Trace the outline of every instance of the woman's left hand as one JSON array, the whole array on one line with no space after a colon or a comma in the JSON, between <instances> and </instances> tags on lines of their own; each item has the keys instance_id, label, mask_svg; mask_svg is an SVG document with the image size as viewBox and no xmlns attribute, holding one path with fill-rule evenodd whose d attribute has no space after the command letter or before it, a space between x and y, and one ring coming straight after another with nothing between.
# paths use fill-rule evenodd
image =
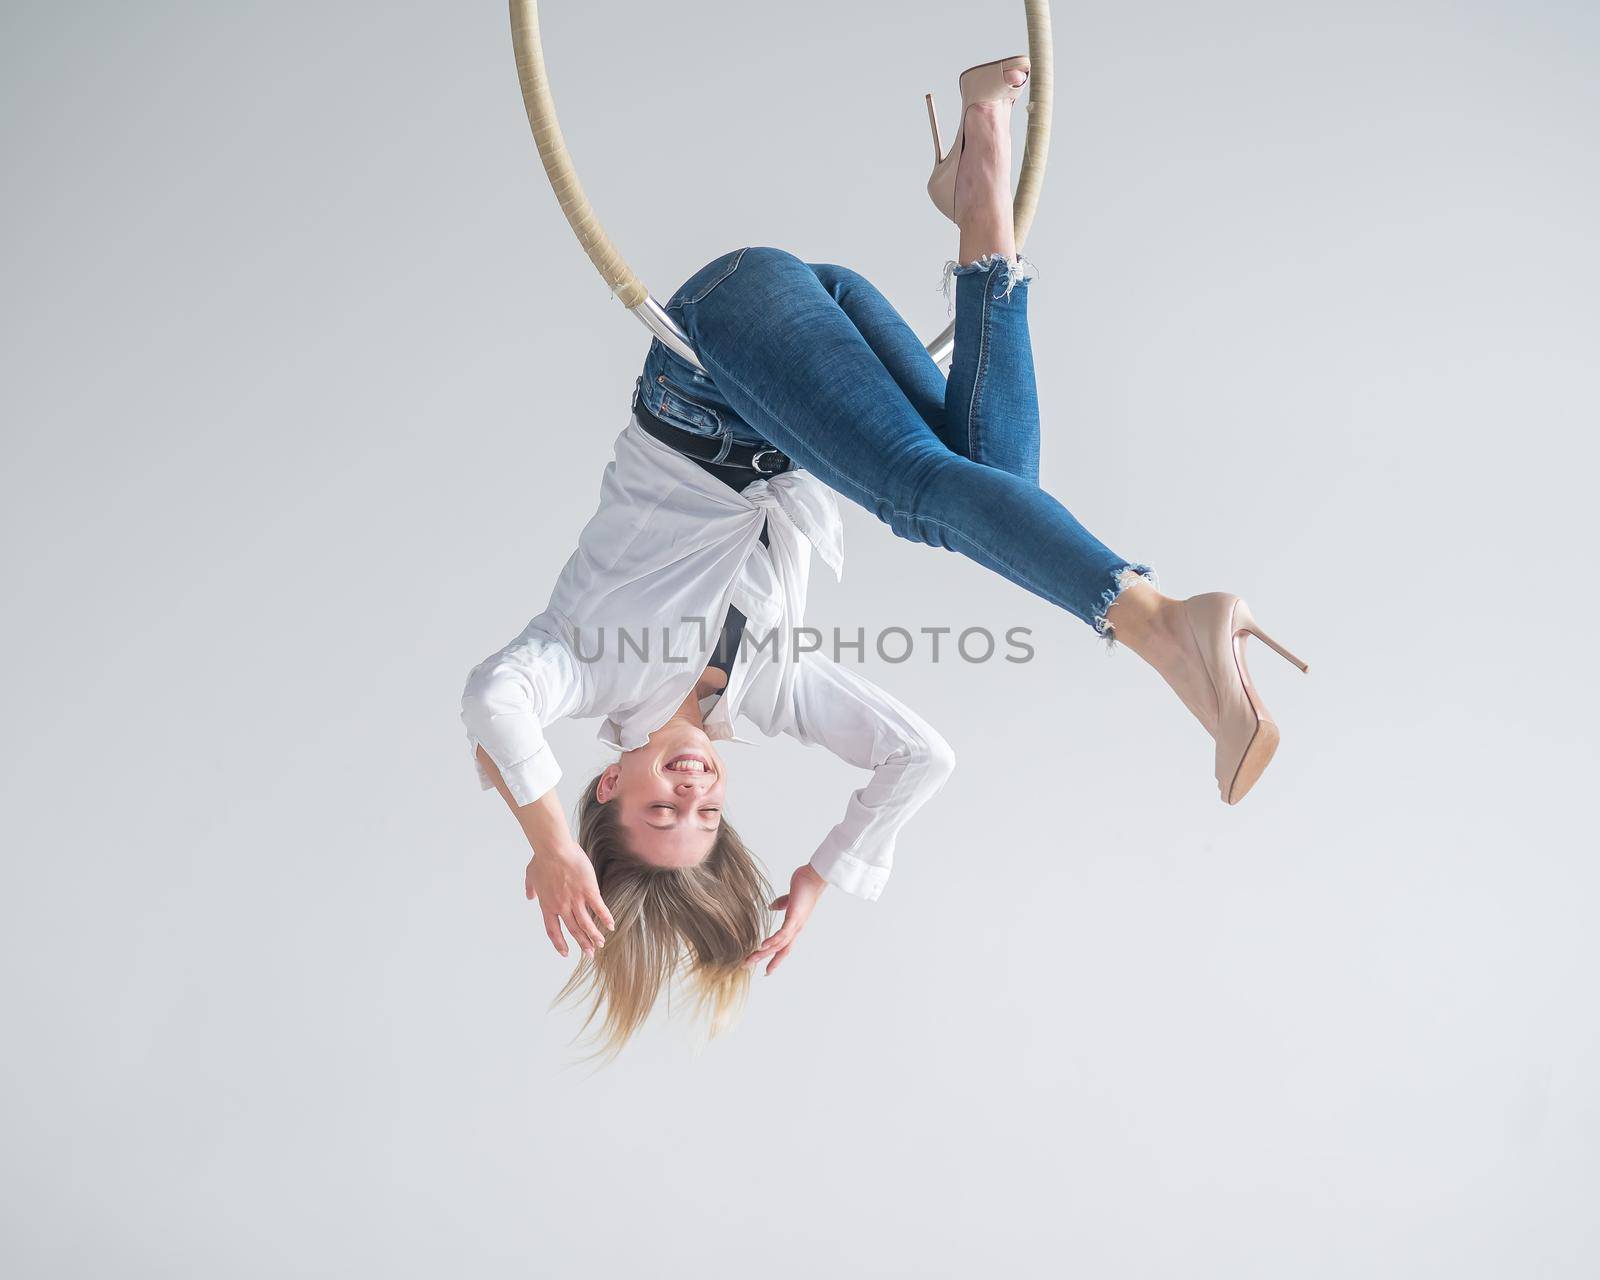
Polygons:
<instances>
[{"instance_id":1,"label":"woman's left hand","mask_svg":"<svg viewBox=\"0 0 1600 1280\"><path fill-rule=\"evenodd\" d=\"M779 897L771 903L772 910L784 910L785 916L783 925L754 951L745 963L752 967L758 966L763 958L770 957L766 972L769 977L787 955L804 926L827 883L808 863L797 869L791 879L790 892Z\"/></svg>"}]
</instances>

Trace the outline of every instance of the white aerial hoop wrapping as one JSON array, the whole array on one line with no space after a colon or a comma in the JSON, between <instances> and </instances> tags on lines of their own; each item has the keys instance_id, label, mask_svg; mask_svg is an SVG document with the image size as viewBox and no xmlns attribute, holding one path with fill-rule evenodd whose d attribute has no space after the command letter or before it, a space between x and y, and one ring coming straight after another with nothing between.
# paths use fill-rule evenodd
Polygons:
<instances>
[{"instance_id":1,"label":"white aerial hoop wrapping","mask_svg":"<svg viewBox=\"0 0 1600 1280\"><path fill-rule=\"evenodd\" d=\"M704 370L684 333L633 272L605 232L583 190L560 129L543 57L536 0L510 0L510 16L518 74L526 111L544 169L566 217L583 248L614 294L674 353ZM1037 208L1048 152L1053 94L1052 33L1048 0L1024 0L1030 63L1025 148L1014 204L1015 241L1021 250ZM947 363L953 346L953 322L926 347L935 362Z\"/></svg>"}]
</instances>

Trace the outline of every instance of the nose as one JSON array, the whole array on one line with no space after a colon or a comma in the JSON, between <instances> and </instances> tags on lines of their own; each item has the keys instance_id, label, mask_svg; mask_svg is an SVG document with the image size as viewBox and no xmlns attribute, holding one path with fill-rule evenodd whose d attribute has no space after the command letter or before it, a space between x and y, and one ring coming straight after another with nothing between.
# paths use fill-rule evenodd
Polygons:
<instances>
[{"instance_id":1,"label":"nose","mask_svg":"<svg viewBox=\"0 0 1600 1280\"><path fill-rule=\"evenodd\" d=\"M691 794L706 787L709 783L709 775L700 775L693 777L687 778L677 783L675 789L680 794Z\"/></svg>"}]
</instances>

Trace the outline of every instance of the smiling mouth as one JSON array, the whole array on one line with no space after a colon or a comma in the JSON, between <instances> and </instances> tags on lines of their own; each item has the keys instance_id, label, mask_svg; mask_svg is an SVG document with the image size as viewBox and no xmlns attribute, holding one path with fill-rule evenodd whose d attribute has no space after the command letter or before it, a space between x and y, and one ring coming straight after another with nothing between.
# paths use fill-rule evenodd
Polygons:
<instances>
[{"instance_id":1,"label":"smiling mouth","mask_svg":"<svg viewBox=\"0 0 1600 1280\"><path fill-rule=\"evenodd\" d=\"M664 762L663 771L698 776L712 774L714 771L705 756L694 752L683 752Z\"/></svg>"}]
</instances>

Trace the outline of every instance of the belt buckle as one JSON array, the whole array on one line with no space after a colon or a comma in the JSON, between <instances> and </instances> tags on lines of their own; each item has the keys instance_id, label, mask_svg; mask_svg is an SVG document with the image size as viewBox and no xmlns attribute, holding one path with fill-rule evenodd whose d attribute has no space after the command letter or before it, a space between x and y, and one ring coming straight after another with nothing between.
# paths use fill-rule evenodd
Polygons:
<instances>
[{"instance_id":1,"label":"belt buckle","mask_svg":"<svg viewBox=\"0 0 1600 1280\"><path fill-rule=\"evenodd\" d=\"M750 466L760 475L771 475L781 473L781 467L772 471L765 470L761 464L762 457L768 453L785 462L789 460L779 450L769 444L759 449L752 456Z\"/></svg>"}]
</instances>

